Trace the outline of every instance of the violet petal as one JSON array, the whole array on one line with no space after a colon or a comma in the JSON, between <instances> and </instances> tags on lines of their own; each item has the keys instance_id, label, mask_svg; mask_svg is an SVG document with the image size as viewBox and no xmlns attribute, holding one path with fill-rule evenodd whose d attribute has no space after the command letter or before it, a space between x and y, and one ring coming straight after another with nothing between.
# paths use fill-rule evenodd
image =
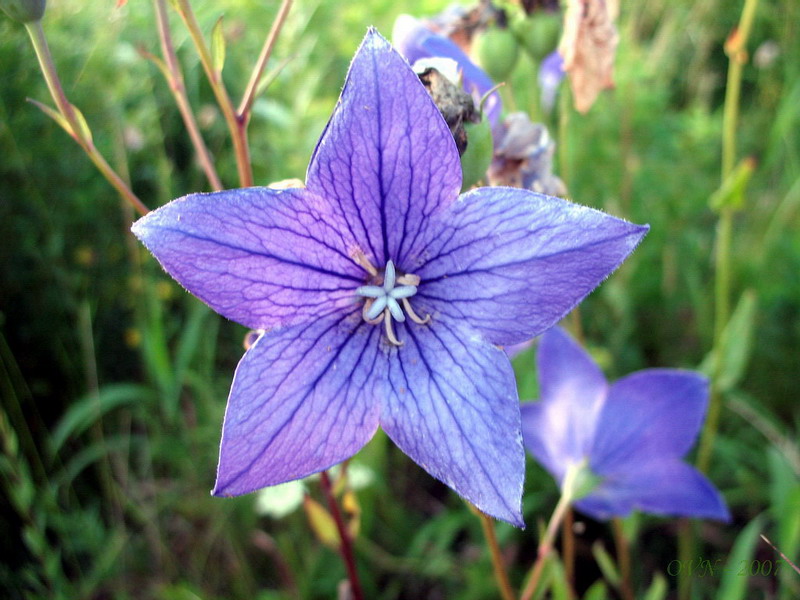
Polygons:
<instances>
[{"instance_id":1,"label":"violet petal","mask_svg":"<svg viewBox=\"0 0 800 600\"><path fill-rule=\"evenodd\" d=\"M521 442L518 401L513 371L503 351L485 342L476 331L463 323L435 321L428 326L399 325L398 335L404 342L389 364L389 387L381 417L381 426L400 448L432 475L445 483L489 515L523 527L520 503L524 470L524 453Z\"/></svg>"},{"instance_id":2,"label":"violet petal","mask_svg":"<svg viewBox=\"0 0 800 600\"><path fill-rule=\"evenodd\" d=\"M326 213L318 198L302 189L274 190L263 187L204 194L193 194L172 202L150 213L136 222L131 230L156 257L164 268L189 291L224 316L254 329L267 329L321 318L353 307L353 290L363 283L363 272L345 252L355 244L346 237L346 228L338 226L336 215Z\"/></svg>"},{"instance_id":3,"label":"violet petal","mask_svg":"<svg viewBox=\"0 0 800 600\"><path fill-rule=\"evenodd\" d=\"M458 153L452 135L424 87L403 58L376 31L370 30L353 60L338 104L316 148L308 169L307 188L327 199L369 259L377 266L384 266L390 259L401 264L408 255L422 252L425 231L432 216L454 202L461 187L461 171Z\"/></svg>"},{"instance_id":4,"label":"violet petal","mask_svg":"<svg viewBox=\"0 0 800 600\"><path fill-rule=\"evenodd\" d=\"M521 406L523 436L525 445L538 461L561 483L569 463L580 463L589 453L608 388L603 374L588 354L560 328L554 326L542 336L537 355L540 395L542 399L535 403L526 403Z\"/></svg>"},{"instance_id":5,"label":"violet petal","mask_svg":"<svg viewBox=\"0 0 800 600\"><path fill-rule=\"evenodd\" d=\"M224 422L217 479L213 494L221 496L240 495L268 486L303 477L327 468L352 456L372 437L378 426L380 399L380 382L386 379L386 363L380 359L380 330L346 317L320 319L311 323L265 333L246 353L237 367L229 398Z\"/></svg>"},{"instance_id":6,"label":"violet petal","mask_svg":"<svg viewBox=\"0 0 800 600\"><path fill-rule=\"evenodd\" d=\"M422 280L416 301L433 315L440 313L452 321L465 320L495 344L504 345L522 342L539 334L559 320L614 270L633 250L649 229L567 201L520 189L496 187L477 189L462 195L433 232L436 236L428 241L426 254L419 259L421 266L414 271Z\"/></svg>"},{"instance_id":7,"label":"violet petal","mask_svg":"<svg viewBox=\"0 0 800 600\"><path fill-rule=\"evenodd\" d=\"M729 522L730 514L720 494L707 478L693 467L676 459L662 459L640 463L636 469L627 470L617 476L612 475L587 497L574 503L577 509L599 520L606 520L616 516L626 516L633 510L665 515L716 519Z\"/></svg>"},{"instance_id":8,"label":"violet petal","mask_svg":"<svg viewBox=\"0 0 800 600\"><path fill-rule=\"evenodd\" d=\"M648 369L630 375L617 381L610 386L607 399L599 416L594 443L590 453L592 470L600 475L626 468L628 464L635 465L652 458L665 457L681 458L687 453L696 440L705 415L708 396L708 379L696 372L667 369Z\"/></svg>"}]
</instances>

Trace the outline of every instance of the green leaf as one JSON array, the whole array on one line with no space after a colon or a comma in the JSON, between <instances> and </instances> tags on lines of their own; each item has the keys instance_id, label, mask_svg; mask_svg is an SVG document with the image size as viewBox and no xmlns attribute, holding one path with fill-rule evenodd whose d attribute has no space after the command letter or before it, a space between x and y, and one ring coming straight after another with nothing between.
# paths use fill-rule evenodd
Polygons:
<instances>
[{"instance_id":1,"label":"green leaf","mask_svg":"<svg viewBox=\"0 0 800 600\"><path fill-rule=\"evenodd\" d=\"M79 129L79 133L82 139L90 143L93 143L93 138L92 133L87 121L84 116L82 112L75 105L69 104L76 118Z\"/></svg>"},{"instance_id":2,"label":"green leaf","mask_svg":"<svg viewBox=\"0 0 800 600\"><path fill-rule=\"evenodd\" d=\"M484 178L491 162L493 154L493 143L490 124L484 115L479 123L465 123L464 128L467 135L467 147L461 158L462 172L463 170L462 192L466 191Z\"/></svg>"},{"instance_id":3,"label":"green leaf","mask_svg":"<svg viewBox=\"0 0 800 600\"><path fill-rule=\"evenodd\" d=\"M564 569L560 560L555 557L551 557L552 571L551 570L552 576L550 580L550 588L552 592L552 600L570 600L572 597L571 587L567 581Z\"/></svg>"},{"instance_id":4,"label":"green leaf","mask_svg":"<svg viewBox=\"0 0 800 600\"><path fill-rule=\"evenodd\" d=\"M747 585L750 579L749 570L759 537L764 527L765 519L763 515L759 515L748 524L741 532L737 538L732 550L728 557L726 567L723 571L720 588L716 597L728 600L741 600L746 597ZM742 576L743 568L746 575Z\"/></svg>"},{"instance_id":5,"label":"green leaf","mask_svg":"<svg viewBox=\"0 0 800 600\"><path fill-rule=\"evenodd\" d=\"M608 596L608 590L604 581L598 580L588 588L583 597L583 600L607 600Z\"/></svg>"},{"instance_id":6,"label":"green leaf","mask_svg":"<svg viewBox=\"0 0 800 600\"><path fill-rule=\"evenodd\" d=\"M713 193L709 200L709 205L711 209L718 213L725 209L730 209L736 211L740 210L744 205L746 188L755 169L756 161L752 157L748 157L741 160L731 173L727 177L718 190Z\"/></svg>"},{"instance_id":7,"label":"green leaf","mask_svg":"<svg viewBox=\"0 0 800 600\"><path fill-rule=\"evenodd\" d=\"M655 573L653 580L642 600L663 600L667 597L668 587L667 582L662 573Z\"/></svg>"},{"instance_id":8,"label":"green leaf","mask_svg":"<svg viewBox=\"0 0 800 600\"><path fill-rule=\"evenodd\" d=\"M619 588L621 580L618 569L613 558L607 552L599 540L592 545L592 553L596 562L603 574L606 580L615 587Z\"/></svg>"},{"instance_id":9,"label":"green leaf","mask_svg":"<svg viewBox=\"0 0 800 600\"><path fill-rule=\"evenodd\" d=\"M30 98L27 98L28 101L36 106L63 128L70 136L75 137L75 134L70 125L61 113L43 103Z\"/></svg>"},{"instance_id":10,"label":"green leaf","mask_svg":"<svg viewBox=\"0 0 800 600\"><path fill-rule=\"evenodd\" d=\"M226 50L225 45L225 40L223 30L223 16L220 16L213 27L211 37L211 51L213 68L218 75L222 73L225 61L225 54Z\"/></svg>"},{"instance_id":11,"label":"green leaf","mask_svg":"<svg viewBox=\"0 0 800 600\"><path fill-rule=\"evenodd\" d=\"M86 396L80 399L67 410L58 423L51 437L52 450L54 454L58 452L67 439L78 436L106 414L115 408L142 401L153 393L145 386L130 384L113 384L101 388L97 394Z\"/></svg>"},{"instance_id":12,"label":"green leaf","mask_svg":"<svg viewBox=\"0 0 800 600\"><path fill-rule=\"evenodd\" d=\"M716 376L719 389L724 392L731 390L739 382L745 371L751 354L754 328L757 305L757 296L753 290L748 289L742 295L721 337L720 348L713 349L706 357L700 367L701 371L710 377ZM715 352L721 352L721 365L715 369Z\"/></svg>"},{"instance_id":13,"label":"green leaf","mask_svg":"<svg viewBox=\"0 0 800 600\"><path fill-rule=\"evenodd\" d=\"M173 81L168 68L166 64L160 57L156 56L142 48L140 48L136 51L144 58L148 60L158 67L167 82Z\"/></svg>"},{"instance_id":14,"label":"green leaf","mask_svg":"<svg viewBox=\"0 0 800 600\"><path fill-rule=\"evenodd\" d=\"M320 541L325 545L334 550L338 550L340 543L340 536L334 519L330 513L318 502L306 495L303 501L304 508L312 530Z\"/></svg>"},{"instance_id":15,"label":"green leaf","mask_svg":"<svg viewBox=\"0 0 800 600\"><path fill-rule=\"evenodd\" d=\"M130 450L132 439L127 435L118 435L112 437L106 436L100 441L84 446L72 456L59 472L57 477L52 481L59 487L68 487L76 477L93 463L103 460L111 454L116 452L123 453Z\"/></svg>"}]
</instances>

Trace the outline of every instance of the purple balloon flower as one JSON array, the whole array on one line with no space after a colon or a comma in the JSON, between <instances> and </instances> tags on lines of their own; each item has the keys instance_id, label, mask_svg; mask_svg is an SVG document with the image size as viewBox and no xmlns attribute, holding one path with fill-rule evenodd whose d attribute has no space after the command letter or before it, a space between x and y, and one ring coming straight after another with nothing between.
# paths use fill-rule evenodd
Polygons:
<instances>
[{"instance_id":1,"label":"purple balloon flower","mask_svg":"<svg viewBox=\"0 0 800 600\"><path fill-rule=\"evenodd\" d=\"M541 400L535 403L524 403L521 408L524 445L563 487L569 469L578 468L583 462L599 481L591 492L573 503L577 509L599 520L628 515L633 509L659 514L713 518L728 521L730 515L718 491L702 474L682 460L694 443L704 419L708 397L708 380L696 372L670 369L648 369L629 375L610 385L589 355L563 331L554 326L541 337L537 358Z\"/></svg>"},{"instance_id":2,"label":"purple balloon flower","mask_svg":"<svg viewBox=\"0 0 800 600\"><path fill-rule=\"evenodd\" d=\"M351 64L341 98L310 160L306 189L251 188L180 198L137 221L132 230L176 280L222 315L265 333L247 350L235 373L224 423L215 496L237 495L312 474L348 458L368 442L380 425L394 442L421 466L488 514L522 526L520 506L524 466L517 393L510 363L498 345L518 343L542 332L567 312L624 260L648 229L572 203L515 188L482 188L457 197L461 184L459 157L450 131L422 84L403 58L375 30L370 30Z\"/></svg>"},{"instance_id":3,"label":"purple balloon flower","mask_svg":"<svg viewBox=\"0 0 800 600\"><path fill-rule=\"evenodd\" d=\"M451 40L432 31L412 16L403 14L396 19L392 35L392 41L396 48L412 64L421 59L439 57L448 58L456 62L462 74L464 89L473 96L476 106L487 92L494 88L495 84L486 72L472 62L470 58ZM497 92L493 92L486 101L483 110L493 127L499 124L502 107L500 96Z\"/></svg>"}]
</instances>

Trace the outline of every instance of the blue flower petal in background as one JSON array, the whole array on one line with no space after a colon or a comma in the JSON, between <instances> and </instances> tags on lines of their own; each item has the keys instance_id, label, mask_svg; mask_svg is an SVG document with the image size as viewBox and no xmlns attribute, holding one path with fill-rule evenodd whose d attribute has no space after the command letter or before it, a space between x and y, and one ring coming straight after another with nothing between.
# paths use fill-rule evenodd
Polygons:
<instances>
[{"instance_id":1,"label":"blue flower petal in background","mask_svg":"<svg viewBox=\"0 0 800 600\"><path fill-rule=\"evenodd\" d=\"M541 105L544 110L549 113L553 109L560 84L566 74L563 68L564 61L558 51L554 51L545 57L540 65L538 76L541 98Z\"/></svg>"},{"instance_id":2,"label":"blue flower petal in background","mask_svg":"<svg viewBox=\"0 0 800 600\"><path fill-rule=\"evenodd\" d=\"M562 486L568 471L588 462L588 470L600 480L591 492L575 501L574 506L592 517L602 520L629 514L633 510L669 515L711 518L727 521L731 517L719 493L704 475L683 461L699 433L706 411L708 396L708 381L696 372L667 369L649 369L635 373L609 385L589 355L562 330L553 327L542 336L537 356L541 401L523 404L521 409L524 445Z\"/></svg>"}]
</instances>

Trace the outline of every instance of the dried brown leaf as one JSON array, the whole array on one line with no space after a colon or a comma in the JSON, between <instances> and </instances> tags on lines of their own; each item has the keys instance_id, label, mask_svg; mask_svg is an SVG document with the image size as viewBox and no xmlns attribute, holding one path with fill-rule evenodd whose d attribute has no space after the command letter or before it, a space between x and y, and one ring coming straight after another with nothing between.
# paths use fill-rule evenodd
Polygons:
<instances>
[{"instance_id":1,"label":"dried brown leaf","mask_svg":"<svg viewBox=\"0 0 800 600\"><path fill-rule=\"evenodd\" d=\"M559 51L564 60L564 69L569 75L576 110L582 113L588 112L601 90L613 87L613 66L616 48L618 44L618 34L614 23L619 3L615 0L568 0L564 18L564 30L559 46Z\"/></svg>"}]
</instances>

